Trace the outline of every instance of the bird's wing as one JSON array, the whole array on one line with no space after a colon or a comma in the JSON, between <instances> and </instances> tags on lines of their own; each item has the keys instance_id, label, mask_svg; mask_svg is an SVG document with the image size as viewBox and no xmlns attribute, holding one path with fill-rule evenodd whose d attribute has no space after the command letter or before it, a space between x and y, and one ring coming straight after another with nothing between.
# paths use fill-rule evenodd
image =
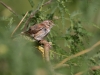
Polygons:
<instances>
[{"instance_id":1,"label":"bird's wing","mask_svg":"<svg viewBox=\"0 0 100 75\"><path fill-rule=\"evenodd\" d=\"M37 24L35 25L30 27L29 30L32 34L35 34L44 28L46 27L42 24Z\"/></svg>"},{"instance_id":2,"label":"bird's wing","mask_svg":"<svg viewBox=\"0 0 100 75\"><path fill-rule=\"evenodd\" d=\"M34 35L34 39L37 40L41 40L50 32L45 28L44 28L38 32Z\"/></svg>"}]
</instances>

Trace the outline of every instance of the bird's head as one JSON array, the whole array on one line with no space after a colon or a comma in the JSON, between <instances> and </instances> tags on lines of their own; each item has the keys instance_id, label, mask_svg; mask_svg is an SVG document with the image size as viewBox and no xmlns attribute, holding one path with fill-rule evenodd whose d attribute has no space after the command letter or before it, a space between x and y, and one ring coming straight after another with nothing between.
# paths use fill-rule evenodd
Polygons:
<instances>
[{"instance_id":1,"label":"bird's head","mask_svg":"<svg viewBox=\"0 0 100 75\"><path fill-rule=\"evenodd\" d=\"M53 24L52 20L46 20L41 23L50 28L52 28L54 26L54 22Z\"/></svg>"}]
</instances>

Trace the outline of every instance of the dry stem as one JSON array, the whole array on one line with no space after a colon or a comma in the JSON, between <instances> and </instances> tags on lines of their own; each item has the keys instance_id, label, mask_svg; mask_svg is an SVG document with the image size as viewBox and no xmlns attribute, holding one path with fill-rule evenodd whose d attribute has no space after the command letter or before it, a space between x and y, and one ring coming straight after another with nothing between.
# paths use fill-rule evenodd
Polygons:
<instances>
[{"instance_id":1,"label":"dry stem","mask_svg":"<svg viewBox=\"0 0 100 75\"><path fill-rule=\"evenodd\" d=\"M48 42L45 40L41 40L40 43L44 45L44 57L47 62L51 61L50 60L49 55L50 46L49 42Z\"/></svg>"},{"instance_id":2,"label":"dry stem","mask_svg":"<svg viewBox=\"0 0 100 75\"><path fill-rule=\"evenodd\" d=\"M18 14L10 7L4 3L5 2L0 1L1 4L9 10L18 17Z\"/></svg>"},{"instance_id":3,"label":"dry stem","mask_svg":"<svg viewBox=\"0 0 100 75\"><path fill-rule=\"evenodd\" d=\"M25 18L27 16L28 12L26 12L25 16L24 16L17 26L12 33L11 36L12 37L15 32L21 24Z\"/></svg>"},{"instance_id":4,"label":"dry stem","mask_svg":"<svg viewBox=\"0 0 100 75\"><path fill-rule=\"evenodd\" d=\"M40 8L51 3L52 0L48 0L48 1L38 8L36 8L38 9L32 12L31 13L25 24L25 26L23 30L24 31L26 31L26 27L27 28L31 18L33 18L36 13L40 10Z\"/></svg>"},{"instance_id":5,"label":"dry stem","mask_svg":"<svg viewBox=\"0 0 100 75\"><path fill-rule=\"evenodd\" d=\"M51 45L50 47L49 41L48 43L46 40L41 40L40 43L44 45L44 57L49 67L52 74L53 75L55 75L54 68L52 67L52 63L51 65L49 54L50 50Z\"/></svg>"},{"instance_id":6,"label":"dry stem","mask_svg":"<svg viewBox=\"0 0 100 75\"><path fill-rule=\"evenodd\" d=\"M66 62L69 60L79 56L89 52L93 50L93 49L99 45L100 45L100 41L99 41L90 48L83 50L80 52L74 55L68 57L63 60L54 67L54 69L56 69L60 67Z\"/></svg>"},{"instance_id":7,"label":"dry stem","mask_svg":"<svg viewBox=\"0 0 100 75\"><path fill-rule=\"evenodd\" d=\"M90 70L94 71L100 69L100 66L94 66L88 69L88 70L79 72L74 75L81 75L85 72L89 70Z\"/></svg>"}]
</instances>

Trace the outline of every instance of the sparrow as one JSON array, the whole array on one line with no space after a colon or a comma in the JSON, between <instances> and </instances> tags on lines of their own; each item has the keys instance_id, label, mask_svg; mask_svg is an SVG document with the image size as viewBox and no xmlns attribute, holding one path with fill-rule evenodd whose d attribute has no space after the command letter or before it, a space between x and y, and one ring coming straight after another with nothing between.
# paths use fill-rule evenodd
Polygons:
<instances>
[{"instance_id":1,"label":"sparrow","mask_svg":"<svg viewBox=\"0 0 100 75\"><path fill-rule=\"evenodd\" d=\"M43 40L45 36L49 33L54 24L51 20L46 20L38 24L36 24L34 25L29 27L28 31L24 32L28 34L30 35L28 36L30 36L36 40L38 41Z\"/></svg>"}]
</instances>

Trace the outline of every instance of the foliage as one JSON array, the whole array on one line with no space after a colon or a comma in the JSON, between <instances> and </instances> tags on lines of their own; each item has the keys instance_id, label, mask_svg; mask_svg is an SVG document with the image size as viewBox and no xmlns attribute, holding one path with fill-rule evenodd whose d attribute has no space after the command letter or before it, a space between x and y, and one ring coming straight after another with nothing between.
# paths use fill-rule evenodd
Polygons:
<instances>
[{"instance_id":1,"label":"foliage","mask_svg":"<svg viewBox=\"0 0 100 75\"><path fill-rule=\"evenodd\" d=\"M37 1L40 3L35 4L35 1L31 0L28 0L32 8L29 12L27 16L24 20L20 27L18 29L11 38L11 34L15 28L17 26L18 22L25 14L19 14L19 16L21 16L16 19L17 16L12 16L5 18L7 17L2 16L0 19L1 23L0 30L0 75L39 75L36 73L40 72L41 75L43 72L48 73L44 75L51 75L51 74L48 68L47 63L43 61L43 59L42 55L40 51L38 51L38 47L43 46L37 43L39 42L33 41L33 39L25 35L22 35L20 34L23 29L25 25L26 20L29 18L31 13L37 11L34 16L35 17L32 17L29 23L29 26L33 25L48 19L51 20L53 20L56 25L57 26L54 26L50 33L47 37L46 39L51 42L52 42L52 47L50 51L50 56L51 64L54 65L58 64L58 62L62 62L61 61L69 56L70 56L82 51L90 46L92 42L91 41L93 37L96 34L92 34L93 30L92 31L88 29L87 28L86 24L92 24L90 25L92 26L88 25L88 27L92 27L94 26L98 29L95 30L99 30L100 27L91 21L88 23L84 20L84 18L88 17L83 15L90 15L84 10L89 9L84 7L87 7L83 5L79 5L83 3L86 4L86 1L90 1L88 0L81 1L77 0L78 1L70 0L53 0L48 4L44 6L42 5L48 0L41 0ZM93 51L89 53L82 55L70 60L64 64L66 66L56 69L55 68L55 72L59 73L63 75L76 75L74 74L81 75L83 75L82 74L76 74L80 72L84 72L83 74L86 75L100 75L100 71L98 70L92 70L90 71L89 69L94 66L99 66L100 58L100 47L97 47L93 53ZM78 4L78 8L77 9L73 7L77 7ZM93 0L91 0L92 3ZM73 8L73 10L70 9ZM42 67L42 72L41 70Z\"/></svg>"}]
</instances>

